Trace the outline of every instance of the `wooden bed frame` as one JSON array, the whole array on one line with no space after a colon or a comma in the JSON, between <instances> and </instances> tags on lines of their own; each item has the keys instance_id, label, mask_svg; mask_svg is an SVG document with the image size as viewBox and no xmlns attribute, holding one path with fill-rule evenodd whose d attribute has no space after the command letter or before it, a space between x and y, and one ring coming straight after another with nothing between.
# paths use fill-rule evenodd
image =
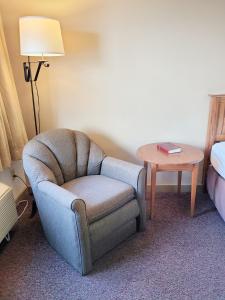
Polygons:
<instances>
[{"instance_id":1,"label":"wooden bed frame","mask_svg":"<svg viewBox=\"0 0 225 300\"><path fill-rule=\"evenodd\" d=\"M207 172L210 162L210 155L212 146L217 142L224 141L225 141L225 94L220 94L222 95L210 95L211 97L210 111L209 113L208 126L206 142L205 149L205 154L203 172L203 183L205 186L206 180Z\"/></svg>"}]
</instances>

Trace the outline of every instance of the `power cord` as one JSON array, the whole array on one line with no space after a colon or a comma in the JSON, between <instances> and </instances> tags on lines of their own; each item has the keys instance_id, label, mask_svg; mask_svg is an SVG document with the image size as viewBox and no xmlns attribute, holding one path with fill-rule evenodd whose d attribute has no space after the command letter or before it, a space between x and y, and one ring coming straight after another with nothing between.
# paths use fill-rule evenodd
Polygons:
<instances>
[{"instance_id":1,"label":"power cord","mask_svg":"<svg viewBox=\"0 0 225 300\"><path fill-rule=\"evenodd\" d=\"M16 178L20 180L26 187L26 188L30 188L29 187L22 177L19 176L15 174L13 174L13 178Z\"/></svg>"},{"instance_id":2,"label":"power cord","mask_svg":"<svg viewBox=\"0 0 225 300\"><path fill-rule=\"evenodd\" d=\"M26 203L26 204L23 210L18 217L19 220L25 212L29 204L29 201L27 200L22 200L18 202L16 206L18 208L21 203ZM14 173L13 178L16 178L20 180L26 187L28 189L29 187L22 177L19 176L15 174Z\"/></svg>"},{"instance_id":3,"label":"power cord","mask_svg":"<svg viewBox=\"0 0 225 300\"><path fill-rule=\"evenodd\" d=\"M26 204L23 210L18 217L19 220L25 212L29 204L29 201L27 200L22 200L20 201L19 201L16 207L18 208L21 203L26 203Z\"/></svg>"}]
</instances>

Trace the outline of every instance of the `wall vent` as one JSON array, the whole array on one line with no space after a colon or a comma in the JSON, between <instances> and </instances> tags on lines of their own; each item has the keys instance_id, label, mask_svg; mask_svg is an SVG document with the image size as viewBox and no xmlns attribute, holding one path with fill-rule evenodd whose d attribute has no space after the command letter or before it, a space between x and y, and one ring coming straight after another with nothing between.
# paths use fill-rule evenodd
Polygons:
<instances>
[{"instance_id":1,"label":"wall vent","mask_svg":"<svg viewBox=\"0 0 225 300\"><path fill-rule=\"evenodd\" d=\"M13 192L11 188L8 186L2 183L0 183L0 243L6 237L8 241L9 239L9 233L12 228L17 221L18 220L18 216L16 208L16 204L13 196Z\"/></svg>"}]
</instances>

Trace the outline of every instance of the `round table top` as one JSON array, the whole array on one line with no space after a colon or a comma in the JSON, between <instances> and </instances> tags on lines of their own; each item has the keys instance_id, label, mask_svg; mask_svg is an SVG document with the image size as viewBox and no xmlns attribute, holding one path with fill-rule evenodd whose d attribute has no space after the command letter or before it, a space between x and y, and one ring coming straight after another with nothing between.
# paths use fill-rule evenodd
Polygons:
<instances>
[{"instance_id":1,"label":"round table top","mask_svg":"<svg viewBox=\"0 0 225 300\"><path fill-rule=\"evenodd\" d=\"M164 165L171 164L169 165L178 164L193 164L198 163L203 160L204 156L203 152L199 149L195 147L189 145L177 143L174 144L182 148L182 152L178 153L170 154L164 153L164 152L157 149L157 143L153 143L155 144L149 144L141 146L137 151L137 154L138 158L144 161L156 164Z\"/></svg>"}]
</instances>

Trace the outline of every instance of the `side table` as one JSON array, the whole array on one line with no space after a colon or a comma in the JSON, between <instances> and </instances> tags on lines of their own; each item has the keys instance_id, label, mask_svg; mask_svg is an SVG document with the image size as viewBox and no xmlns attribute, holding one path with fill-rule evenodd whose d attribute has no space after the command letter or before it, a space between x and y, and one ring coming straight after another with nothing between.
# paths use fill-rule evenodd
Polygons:
<instances>
[{"instance_id":1,"label":"side table","mask_svg":"<svg viewBox=\"0 0 225 300\"><path fill-rule=\"evenodd\" d=\"M156 189L156 176L157 172L166 171L174 171L178 172L178 193L182 192L181 191L182 171L189 171L192 173L191 186L191 217L193 217L195 208L196 192L198 175L199 163L203 160L204 156L203 152L199 149L189 145L183 144L175 144L182 148L182 152L174 154L167 154L157 149L157 144L155 143L141 146L138 150L137 153L138 158L144 161L145 166L147 169L147 174L149 171L149 164L151 168L151 186L150 199L146 199L150 201L150 214L151 220L154 216L155 197ZM146 181L146 192L147 190L147 179Z\"/></svg>"}]
</instances>

